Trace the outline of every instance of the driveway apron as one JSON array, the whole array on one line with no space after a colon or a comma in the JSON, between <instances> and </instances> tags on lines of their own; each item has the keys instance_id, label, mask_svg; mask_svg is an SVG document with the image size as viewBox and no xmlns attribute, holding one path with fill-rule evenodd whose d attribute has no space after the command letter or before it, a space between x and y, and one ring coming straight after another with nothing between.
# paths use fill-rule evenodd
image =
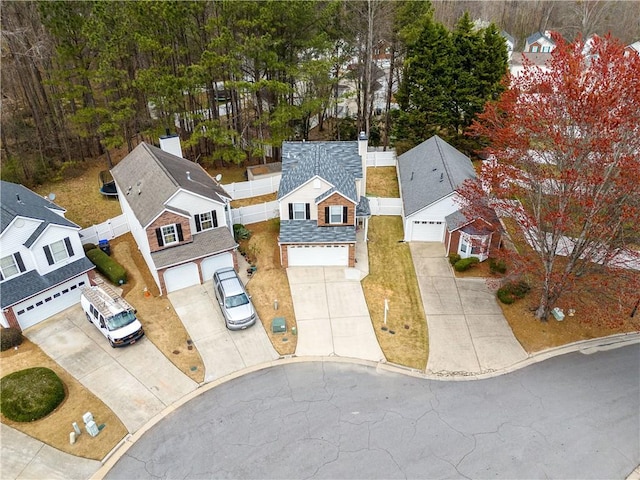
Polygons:
<instances>
[{"instance_id":1,"label":"driveway apron","mask_svg":"<svg viewBox=\"0 0 640 480\"><path fill-rule=\"evenodd\" d=\"M0 453L1 471L1 479L49 479L53 480L86 479L95 473L103 465L99 461L82 458L62 452L4 424L0 424L1 449Z\"/></svg>"},{"instance_id":2,"label":"driveway apron","mask_svg":"<svg viewBox=\"0 0 640 480\"><path fill-rule=\"evenodd\" d=\"M213 282L209 281L204 284L186 288L167 294L170 300L201 356L205 366L205 382L209 382L248 367L272 361L280 357L272 345L260 321L245 330L231 331L227 329L215 296Z\"/></svg>"},{"instance_id":3,"label":"driveway apron","mask_svg":"<svg viewBox=\"0 0 640 480\"><path fill-rule=\"evenodd\" d=\"M513 334L496 301L494 293L488 288L484 279L455 278L442 244L426 242L411 242L410 247L427 319L429 336L429 356L426 369L426 373L447 374L470 374L485 373L509 367L527 358L526 353Z\"/></svg>"},{"instance_id":4,"label":"driveway apron","mask_svg":"<svg viewBox=\"0 0 640 480\"><path fill-rule=\"evenodd\" d=\"M326 356L335 355L375 361L384 360L384 356L377 341L359 280L360 274L356 270L337 267L289 267L287 271L298 330L297 356Z\"/></svg>"},{"instance_id":5,"label":"driveway apron","mask_svg":"<svg viewBox=\"0 0 640 480\"><path fill-rule=\"evenodd\" d=\"M145 337L133 345L114 349L94 325L88 322L81 307L76 305L25 331L25 335L113 410L130 432L135 432L156 414L171 404L197 388L197 384L178 369Z\"/></svg>"}]
</instances>

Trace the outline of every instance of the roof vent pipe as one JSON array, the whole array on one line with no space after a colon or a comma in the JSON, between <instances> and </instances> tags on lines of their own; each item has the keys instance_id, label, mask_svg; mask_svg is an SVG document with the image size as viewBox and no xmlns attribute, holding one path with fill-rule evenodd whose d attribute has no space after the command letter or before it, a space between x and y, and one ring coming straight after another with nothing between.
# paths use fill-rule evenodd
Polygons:
<instances>
[{"instance_id":1,"label":"roof vent pipe","mask_svg":"<svg viewBox=\"0 0 640 480\"><path fill-rule=\"evenodd\" d=\"M190 176L190 171L186 171L186 175L188 180L190 181L192 180Z\"/></svg>"}]
</instances>

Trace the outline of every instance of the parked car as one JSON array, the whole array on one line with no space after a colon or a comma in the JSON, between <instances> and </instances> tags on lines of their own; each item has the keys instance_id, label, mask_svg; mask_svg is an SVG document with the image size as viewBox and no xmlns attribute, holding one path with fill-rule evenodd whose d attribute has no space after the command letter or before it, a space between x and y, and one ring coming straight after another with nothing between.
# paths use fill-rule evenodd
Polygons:
<instances>
[{"instance_id":1,"label":"parked car","mask_svg":"<svg viewBox=\"0 0 640 480\"><path fill-rule=\"evenodd\" d=\"M116 347L133 344L144 335L144 330L136 316L136 310L112 289L107 284L97 286L86 287L82 290L81 299L81 305L89 322L95 325L108 340L112 347Z\"/></svg>"},{"instance_id":2,"label":"parked car","mask_svg":"<svg viewBox=\"0 0 640 480\"><path fill-rule=\"evenodd\" d=\"M249 295L247 293L242 282L233 268L229 267L215 271L213 278L215 294L223 315L227 329L238 330L244 329L256 323L257 316Z\"/></svg>"}]
</instances>

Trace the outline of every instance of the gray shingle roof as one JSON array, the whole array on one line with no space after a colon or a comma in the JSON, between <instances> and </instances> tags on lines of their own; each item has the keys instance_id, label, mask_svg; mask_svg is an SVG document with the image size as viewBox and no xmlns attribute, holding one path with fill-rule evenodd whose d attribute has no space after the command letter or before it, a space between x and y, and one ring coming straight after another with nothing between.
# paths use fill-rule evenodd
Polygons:
<instances>
[{"instance_id":1,"label":"gray shingle roof","mask_svg":"<svg viewBox=\"0 0 640 480\"><path fill-rule=\"evenodd\" d=\"M344 142L283 142L282 149L282 177L278 193L278 200L316 176L319 176L334 186L335 190L356 203L358 202L355 180L362 177L362 160L358 152L358 141Z\"/></svg>"},{"instance_id":2,"label":"gray shingle roof","mask_svg":"<svg viewBox=\"0 0 640 480\"><path fill-rule=\"evenodd\" d=\"M36 270L32 270L4 281L0 285L0 300L1 308L6 308L28 298L45 291L57 285L73 278L95 268L93 264L85 257L74 262L59 268L45 275L40 275Z\"/></svg>"},{"instance_id":3,"label":"gray shingle roof","mask_svg":"<svg viewBox=\"0 0 640 480\"><path fill-rule=\"evenodd\" d=\"M371 212L370 207L369 200L366 196L361 196L360 198L360 202L356 207L356 217L367 217L371 216Z\"/></svg>"},{"instance_id":4,"label":"gray shingle roof","mask_svg":"<svg viewBox=\"0 0 640 480\"><path fill-rule=\"evenodd\" d=\"M354 243L356 240L355 226L318 227L316 221L312 220L283 220L280 224L280 235L279 242L288 244L291 243Z\"/></svg>"},{"instance_id":5,"label":"gray shingle roof","mask_svg":"<svg viewBox=\"0 0 640 480\"><path fill-rule=\"evenodd\" d=\"M398 165L401 195L403 203L405 216L411 215L419 210L452 193L466 180L475 177L475 171L470 159L436 135L398 157Z\"/></svg>"},{"instance_id":6,"label":"gray shingle roof","mask_svg":"<svg viewBox=\"0 0 640 480\"><path fill-rule=\"evenodd\" d=\"M552 53L544 52L514 52L510 61L511 66L520 66L525 64L525 60L529 63L536 66L547 66L552 59Z\"/></svg>"},{"instance_id":7,"label":"gray shingle roof","mask_svg":"<svg viewBox=\"0 0 640 480\"><path fill-rule=\"evenodd\" d=\"M238 246L228 228L224 226L198 233L197 235L193 235L193 241L155 252L150 253L157 269L180 264L196 259L230 250Z\"/></svg>"},{"instance_id":8,"label":"gray shingle roof","mask_svg":"<svg viewBox=\"0 0 640 480\"><path fill-rule=\"evenodd\" d=\"M191 161L172 155L158 148L145 143L141 143L111 170L112 176L143 227L147 226L157 215L163 211L165 202L176 192L181 188L221 203L230 198L226 191L199 165Z\"/></svg>"},{"instance_id":9,"label":"gray shingle roof","mask_svg":"<svg viewBox=\"0 0 640 480\"><path fill-rule=\"evenodd\" d=\"M472 221L467 218L459 209L451 214L445 217L445 221L447 226L447 229L451 232L455 230Z\"/></svg>"},{"instance_id":10,"label":"gray shingle roof","mask_svg":"<svg viewBox=\"0 0 640 480\"><path fill-rule=\"evenodd\" d=\"M28 240L29 246L39 236L47 225L52 224L60 225L74 228L79 230L79 226L54 211L65 212L65 210L57 205L31 191L24 186L4 181L0 181L0 215L1 233L5 230L16 217L33 218L43 222L37 230L36 237Z\"/></svg>"}]
</instances>

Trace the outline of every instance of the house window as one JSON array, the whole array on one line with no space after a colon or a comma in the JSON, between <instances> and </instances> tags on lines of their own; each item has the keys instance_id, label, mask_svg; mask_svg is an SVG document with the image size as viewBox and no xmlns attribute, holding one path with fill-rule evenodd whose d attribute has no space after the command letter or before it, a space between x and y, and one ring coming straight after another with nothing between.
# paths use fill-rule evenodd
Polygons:
<instances>
[{"instance_id":1,"label":"house window","mask_svg":"<svg viewBox=\"0 0 640 480\"><path fill-rule=\"evenodd\" d=\"M0 260L0 280L6 279L25 271L25 267L19 252L16 252L15 254L3 257Z\"/></svg>"},{"instance_id":2,"label":"house window","mask_svg":"<svg viewBox=\"0 0 640 480\"><path fill-rule=\"evenodd\" d=\"M63 238L64 239L43 247L45 255L47 259L49 265L61 262L74 255L73 249L71 244L70 237Z\"/></svg>"},{"instance_id":3,"label":"house window","mask_svg":"<svg viewBox=\"0 0 640 480\"><path fill-rule=\"evenodd\" d=\"M465 237L464 237L461 239L460 250L462 253L467 253L468 245L467 246L467 241Z\"/></svg>"},{"instance_id":4,"label":"house window","mask_svg":"<svg viewBox=\"0 0 640 480\"><path fill-rule=\"evenodd\" d=\"M310 219L310 209L309 204L305 203L289 203L289 219L294 220L306 220Z\"/></svg>"},{"instance_id":5,"label":"house window","mask_svg":"<svg viewBox=\"0 0 640 480\"><path fill-rule=\"evenodd\" d=\"M346 222L346 215L344 215L346 207L340 206L329 206L329 218L327 223L334 224L341 224Z\"/></svg>"},{"instance_id":6,"label":"house window","mask_svg":"<svg viewBox=\"0 0 640 480\"><path fill-rule=\"evenodd\" d=\"M204 213L195 215L196 231L198 232L207 230L218 227L217 213L214 209L214 211Z\"/></svg>"},{"instance_id":7,"label":"house window","mask_svg":"<svg viewBox=\"0 0 640 480\"><path fill-rule=\"evenodd\" d=\"M531 45L531 49L530 51L534 53L540 52L539 51L539 46L537 45L533 45L532 47Z\"/></svg>"},{"instance_id":8,"label":"house window","mask_svg":"<svg viewBox=\"0 0 640 480\"><path fill-rule=\"evenodd\" d=\"M174 244L184 240L183 236L181 224L173 224L165 226L156 228L156 235L158 243L160 247Z\"/></svg>"},{"instance_id":9,"label":"house window","mask_svg":"<svg viewBox=\"0 0 640 480\"><path fill-rule=\"evenodd\" d=\"M549 46L543 46L542 48L542 52L545 53L549 53L551 51L551 47Z\"/></svg>"}]
</instances>

